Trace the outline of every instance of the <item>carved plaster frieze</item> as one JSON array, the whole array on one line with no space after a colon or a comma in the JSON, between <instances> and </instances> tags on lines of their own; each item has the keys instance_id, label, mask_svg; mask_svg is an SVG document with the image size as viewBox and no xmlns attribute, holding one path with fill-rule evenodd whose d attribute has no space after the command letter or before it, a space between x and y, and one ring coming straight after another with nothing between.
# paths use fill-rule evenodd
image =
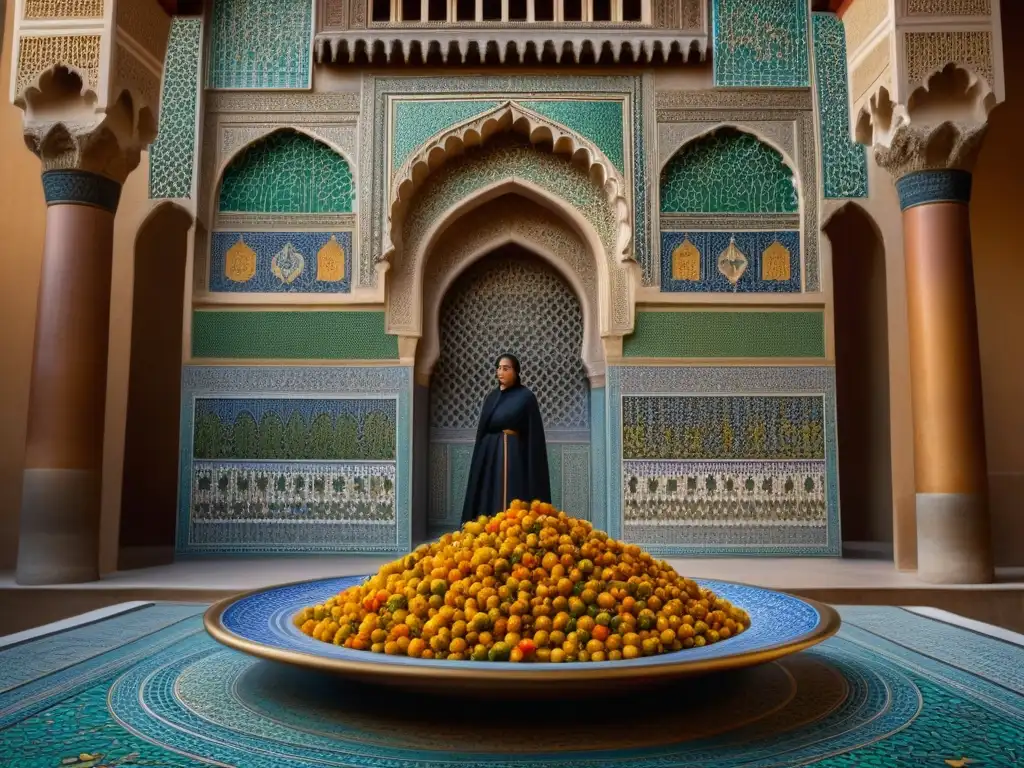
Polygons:
<instances>
[{"instance_id":1,"label":"carved plaster frieze","mask_svg":"<svg viewBox=\"0 0 1024 768\"><path fill-rule=\"evenodd\" d=\"M698 90L688 91L656 91L655 97L659 121L672 118L662 118L662 110L730 110L747 109L766 110L770 109L808 111L813 110L813 96L809 88L784 90L764 89L737 89Z\"/></svg>"},{"instance_id":2,"label":"carved plaster frieze","mask_svg":"<svg viewBox=\"0 0 1024 768\"><path fill-rule=\"evenodd\" d=\"M520 63L535 58L546 64L556 64L567 56L573 63L610 56L615 63L621 60L639 63L677 55L685 61L704 61L709 47L708 34L686 30L662 30L636 26L627 29L560 22L557 26L545 27L532 23L504 22L492 28L477 24L464 27L417 25L391 26L374 25L369 29L320 32L315 38L315 56L318 63L350 63L365 55L371 59L382 54L390 63L407 63L411 60L437 56L445 63L460 64L477 57L483 59L492 51L502 63Z\"/></svg>"},{"instance_id":3,"label":"carved plaster frieze","mask_svg":"<svg viewBox=\"0 0 1024 768\"><path fill-rule=\"evenodd\" d=\"M221 92L208 93L204 107L207 113L234 113L263 115L284 113L290 117L300 115L312 115L321 120L323 114L346 113L358 113L360 109L360 94L356 92L323 93L263 92Z\"/></svg>"},{"instance_id":4,"label":"carved plaster frieze","mask_svg":"<svg viewBox=\"0 0 1024 768\"><path fill-rule=\"evenodd\" d=\"M914 172L926 170L955 170L972 171L987 131L987 124L969 125L945 122L935 126L927 125L916 126L908 123L901 124L893 133L887 146L876 145L874 154L877 164L890 173L895 180Z\"/></svg>"},{"instance_id":5,"label":"carved plaster frieze","mask_svg":"<svg viewBox=\"0 0 1024 768\"><path fill-rule=\"evenodd\" d=\"M497 133L512 131L525 135L532 144L551 143L554 153L567 155L584 167L590 177L602 190L614 214L617 226L614 259L627 260L632 237L632 216L626 196L626 184L621 174L596 145L543 116L512 101L507 101L488 112L451 127L424 144L402 164L392 181L386 242L380 260L389 262L402 246L402 231L407 209L417 189L433 170L444 163L448 157L461 154L465 148L480 145Z\"/></svg>"}]
</instances>

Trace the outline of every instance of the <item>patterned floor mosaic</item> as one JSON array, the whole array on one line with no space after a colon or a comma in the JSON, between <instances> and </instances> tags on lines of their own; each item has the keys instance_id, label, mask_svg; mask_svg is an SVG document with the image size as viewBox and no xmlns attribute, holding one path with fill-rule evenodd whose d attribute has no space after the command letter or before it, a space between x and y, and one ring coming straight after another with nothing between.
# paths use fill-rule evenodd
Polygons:
<instances>
[{"instance_id":1,"label":"patterned floor mosaic","mask_svg":"<svg viewBox=\"0 0 1024 768\"><path fill-rule=\"evenodd\" d=\"M816 649L759 668L696 680L666 690L622 691L610 687L603 701L571 702L473 703L449 697L375 689L256 660L218 646L201 628L202 606L159 604L0 649L0 759L19 768L195 767L209 765L252 768L348 766L410 768L631 766L702 766L759 768L812 765L829 767L1000 768L1023 764L1024 752L1024 647L896 608L844 608L841 634Z\"/></svg>"}]
</instances>

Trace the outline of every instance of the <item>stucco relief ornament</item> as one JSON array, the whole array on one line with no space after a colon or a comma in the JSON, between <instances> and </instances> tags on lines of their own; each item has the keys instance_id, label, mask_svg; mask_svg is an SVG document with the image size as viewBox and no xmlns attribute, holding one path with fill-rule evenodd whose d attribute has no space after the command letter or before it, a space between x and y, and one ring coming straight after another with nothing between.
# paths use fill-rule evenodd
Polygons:
<instances>
[{"instance_id":1,"label":"stucco relief ornament","mask_svg":"<svg viewBox=\"0 0 1024 768\"><path fill-rule=\"evenodd\" d=\"M291 243L287 243L273 258L271 264L271 269L274 275L285 284L291 284L302 274L305 264L305 258Z\"/></svg>"},{"instance_id":2,"label":"stucco relief ornament","mask_svg":"<svg viewBox=\"0 0 1024 768\"><path fill-rule=\"evenodd\" d=\"M405 214L417 190L433 170L442 165L450 157L460 154L467 148L483 144L494 134L513 130L525 135L532 144L551 144L553 152L581 160L590 177L603 191L614 213L617 225L617 235L614 255L617 261L628 261L633 236L629 204L625 196L626 185L623 177L601 150L565 127L513 101L506 102L482 114L444 130L426 142L403 163L393 177L383 247L377 262L391 262L402 246L401 238Z\"/></svg>"}]
</instances>

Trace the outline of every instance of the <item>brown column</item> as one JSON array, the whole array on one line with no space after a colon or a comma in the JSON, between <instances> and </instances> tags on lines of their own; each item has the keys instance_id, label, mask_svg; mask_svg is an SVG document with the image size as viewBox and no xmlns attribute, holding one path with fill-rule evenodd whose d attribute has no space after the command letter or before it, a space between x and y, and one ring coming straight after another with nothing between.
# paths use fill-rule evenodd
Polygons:
<instances>
[{"instance_id":1,"label":"brown column","mask_svg":"<svg viewBox=\"0 0 1024 768\"><path fill-rule=\"evenodd\" d=\"M52 171L42 176L48 206L31 381L16 579L21 584L71 583L98 579L99 523L114 213L120 196L120 185L109 178L81 171Z\"/></svg>"},{"instance_id":2,"label":"brown column","mask_svg":"<svg viewBox=\"0 0 1024 768\"><path fill-rule=\"evenodd\" d=\"M914 426L918 543L918 573L922 580L937 583L986 583L994 579L987 500L987 468L969 219L970 173L961 170L915 171L896 182L903 211Z\"/></svg>"}]
</instances>

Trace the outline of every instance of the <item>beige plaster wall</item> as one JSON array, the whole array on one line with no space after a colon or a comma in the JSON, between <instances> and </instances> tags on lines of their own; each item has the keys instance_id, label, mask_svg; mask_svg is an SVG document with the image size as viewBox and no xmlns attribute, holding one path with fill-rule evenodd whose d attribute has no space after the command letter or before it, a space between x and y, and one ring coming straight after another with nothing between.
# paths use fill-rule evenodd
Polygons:
<instances>
[{"instance_id":1,"label":"beige plaster wall","mask_svg":"<svg viewBox=\"0 0 1024 768\"><path fill-rule=\"evenodd\" d=\"M1024 196L1024 149L1020 136L1024 120L1024 4L1017 0L1001 1L1006 100L991 116L989 130L975 171L971 217L988 458L994 547L997 565L1024 565L1024 364L1024 356L1020 351L1020 340L1024 334L1024 261L1021 257L1021 213Z\"/></svg>"}]
</instances>

